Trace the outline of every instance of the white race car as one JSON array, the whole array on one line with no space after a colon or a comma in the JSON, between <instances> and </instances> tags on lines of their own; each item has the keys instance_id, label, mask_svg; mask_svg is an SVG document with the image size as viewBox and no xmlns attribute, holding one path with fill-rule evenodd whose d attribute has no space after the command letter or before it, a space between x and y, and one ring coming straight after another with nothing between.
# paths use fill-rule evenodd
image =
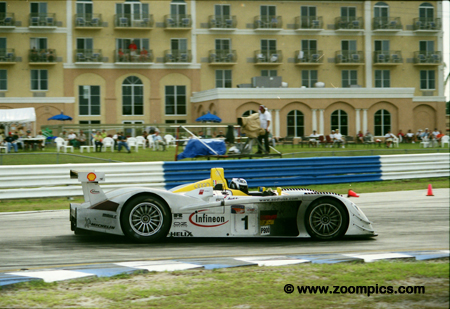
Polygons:
<instances>
[{"instance_id":1,"label":"white race car","mask_svg":"<svg viewBox=\"0 0 450 309\"><path fill-rule=\"evenodd\" d=\"M70 203L70 214L71 228L75 233L86 230L126 236L137 242L152 242L167 237L310 237L323 240L337 239L345 235L377 236L371 223L364 214L352 201L338 194L321 192L308 189L278 189L274 190L262 188L258 191L249 193L246 180L234 178L229 182L225 179L223 168L212 168L210 179L176 187L168 191L159 189L139 187L131 187L104 192L97 183L105 181L105 173L92 171L83 172L71 171L71 178L77 178L82 184L85 203Z\"/></svg>"}]
</instances>

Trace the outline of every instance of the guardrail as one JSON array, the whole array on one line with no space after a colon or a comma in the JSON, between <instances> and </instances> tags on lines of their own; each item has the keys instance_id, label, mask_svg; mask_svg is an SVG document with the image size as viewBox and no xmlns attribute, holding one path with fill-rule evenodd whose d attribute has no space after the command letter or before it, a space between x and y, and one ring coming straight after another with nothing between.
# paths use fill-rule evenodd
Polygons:
<instances>
[{"instance_id":1,"label":"guardrail","mask_svg":"<svg viewBox=\"0 0 450 309\"><path fill-rule=\"evenodd\" d=\"M11 199L49 197L59 197L82 196L81 186L76 179L70 179L69 174L70 169L78 170L101 171L106 173L106 181L101 187L106 191L122 187L136 186L169 189L179 185L209 178L211 167L224 167L227 179L238 177L246 179L250 187L304 186L318 184L348 183L413 178L446 177L450 176L450 153L433 153L426 154L344 157L298 158L288 159L230 160L174 162L103 163L78 164L36 165L20 165L0 166L0 199Z\"/></svg>"}]
</instances>

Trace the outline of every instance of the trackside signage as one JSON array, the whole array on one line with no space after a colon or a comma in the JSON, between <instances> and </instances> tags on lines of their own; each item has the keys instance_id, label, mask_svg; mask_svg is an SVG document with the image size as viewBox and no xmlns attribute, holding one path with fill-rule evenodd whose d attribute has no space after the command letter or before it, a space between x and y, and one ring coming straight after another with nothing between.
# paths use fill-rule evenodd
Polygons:
<instances>
[{"instance_id":1,"label":"trackside signage","mask_svg":"<svg viewBox=\"0 0 450 309\"><path fill-rule=\"evenodd\" d=\"M196 211L189 216L189 220L193 225L201 227L208 227L206 228L220 226L226 224L229 220L225 221L225 216L220 216L220 215L201 213L208 210L205 210L207 209L203 210Z\"/></svg>"}]
</instances>

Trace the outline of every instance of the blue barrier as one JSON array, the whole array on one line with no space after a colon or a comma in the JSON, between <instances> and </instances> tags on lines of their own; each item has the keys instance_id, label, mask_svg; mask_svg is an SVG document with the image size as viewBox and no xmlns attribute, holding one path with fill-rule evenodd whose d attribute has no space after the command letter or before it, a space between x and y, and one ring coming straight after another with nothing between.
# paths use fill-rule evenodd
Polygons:
<instances>
[{"instance_id":1,"label":"blue barrier","mask_svg":"<svg viewBox=\"0 0 450 309\"><path fill-rule=\"evenodd\" d=\"M245 178L250 187L267 186L302 186L314 184L324 184L373 181L380 181L382 176L380 156L363 156L359 157L329 157L311 158L277 159L210 161L165 162L163 166L164 172L164 180L166 184L166 190L176 186L210 178L210 169L214 167L222 167L225 171L225 177L229 179L236 177Z\"/></svg>"}]
</instances>

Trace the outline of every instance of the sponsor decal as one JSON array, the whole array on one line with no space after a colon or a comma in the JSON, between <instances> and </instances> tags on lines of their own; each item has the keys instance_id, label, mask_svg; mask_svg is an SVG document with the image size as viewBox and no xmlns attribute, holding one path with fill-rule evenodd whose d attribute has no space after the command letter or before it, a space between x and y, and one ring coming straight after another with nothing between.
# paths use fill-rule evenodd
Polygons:
<instances>
[{"instance_id":1,"label":"sponsor decal","mask_svg":"<svg viewBox=\"0 0 450 309\"><path fill-rule=\"evenodd\" d=\"M96 223L92 223L90 219L89 218L85 218L85 228L88 228L92 227L102 229L115 229L115 226L109 225L100 224Z\"/></svg>"},{"instance_id":2,"label":"sponsor decal","mask_svg":"<svg viewBox=\"0 0 450 309\"><path fill-rule=\"evenodd\" d=\"M204 182L206 183L200 183L194 184L194 188L196 189L200 188L209 187L211 186L210 183Z\"/></svg>"},{"instance_id":3,"label":"sponsor decal","mask_svg":"<svg viewBox=\"0 0 450 309\"><path fill-rule=\"evenodd\" d=\"M112 214L107 213L103 213L102 216L103 217L111 218L112 219L116 219L117 216Z\"/></svg>"},{"instance_id":4,"label":"sponsor decal","mask_svg":"<svg viewBox=\"0 0 450 309\"><path fill-rule=\"evenodd\" d=\"M270 235L270 226L260 226L260 234L261 236L266 235Z\"/></svg>"},{"instance_id":5,"label":"sponsor decal","mask_svg":"<svg viewBox=\"0 0 450 309\"><path fill-rule=\"evenodd\" d=\"M246 207L246 212L250 214L256 213L257 211L256 207L252 207L254 206L250 207Z\"/></svg>"},{"instance_id":6,"label":"sponsor decal","mask_svg":"<svg viewBox=\"0 0 450 309\"><path fill-rule=\"evenodd\" d=\"M204 214L200 214L201 212L208 211L205 209L203 210L196 211L189 216L189 221L193 224L200 227L215 227L223 225L229 222L229 220L225 221L225 216L220 216L208 214L202 213Z\"/></svg>"},{"instance_id":7,"label":"sponsor decal","mask_svg":"<svg viewBox=\"0 0 450 309\"><path fill-rule=\"evenodd\" d=\"M274 220L260 220L260 226L265 225L272 225L274 224Z\"/></svg>"},{"instance_id":8,"label":"sponsor decal","mask_svg":"<svg viewBox=\"0 0 450 309\"><path fill-rule=\"evenodd\" d=\"M94 189L91 189L90 192L92 194L98 194L101 192Z\"/></svg>"},{"instance_id":9,"label":"sponsor decal","mask_svg":"<svg viewBox=\"0 0 450 309\"><path fill-rule=\"evenodd\" d=\"M97 177L96 174L91 172L92 173L88 173L87 175L87 179L90 181L94 181Z\"/></svg>"},{"instance_id":10,"label":"sponsor decal","mask_svg":"<svg viewBox=\"0 0 450 309\"><path fill-rule=\"evenodd\" d=\"M199 191L199 195L203 195L204 191L204 189L202 189Z\"/></svg>"},{"instance_id":11,"label":"sponsor decal","mask_svg":"<svg viewBox=\"0 0 450 309\"><path fill-rule=\"evenodd\" d=\"M173 216L175 220L178 220L183 218L183 215L180 213L174 213Z\"/></svg>"},{"instance_id":12,"label":"sponsor decal","mask_svg":"<svg viewBox=\"0 0 450 309\"><path fill-rule=\"evenodd\" d=\"M243 205L235 205L231 206L231 213L234 214L244 214L245 212L245 206Z\"/></svg>"},{"instance_id":13,"label":"sponsor decal","mask_svg":"<svg viewBox=\"0 0 450 309\"><path fill-rule=\"evenodd\" d=\"M275 210L264 210L266 211L261 211L260 216L260 226L273 225L275 220L277 217L277 211Z\"/></svg>"},{"instance_id":14,"label":"sponsor decal","mask_svg":"<svg viewBox=\"0 0 450 309\"><path fill-rule=\"evenodd\" d=\"M185 230L182 232L170 232L169 237L193 237L193 236L192 232Z\"/></svg>"},{"instance_id":15,"label":"sponsor decal","mask_svg":"<svg viewBox=\"0 0 450 309\"><path fill-rule=\"evenodd\" d=\"M226 199L229 200L237 200L238 198L239 197L235 197L227 196Z\"/></svg>"},{"instance_id":16,"label":"sponsor decal","mask_svg":"<svg viewBox=\"0 0 450 309\"><path fill-rule=\"evenodd\" d=\"M174 222L173 226L176 227L187 227L187 222Z\"/></svg>"},{"instance_id":17,"label":"sponsor decal","mask_svg":"<svg viewBox=\"0 0 450 309\"><path fill-rule=\"evenodd\" d=\"M299 200L299 197L293 197L289 198L285 197L287 198L269 198L261 199L258 201L263 202L275 202L288 201L292 201Z\"/></svg>"}]
</instances>

